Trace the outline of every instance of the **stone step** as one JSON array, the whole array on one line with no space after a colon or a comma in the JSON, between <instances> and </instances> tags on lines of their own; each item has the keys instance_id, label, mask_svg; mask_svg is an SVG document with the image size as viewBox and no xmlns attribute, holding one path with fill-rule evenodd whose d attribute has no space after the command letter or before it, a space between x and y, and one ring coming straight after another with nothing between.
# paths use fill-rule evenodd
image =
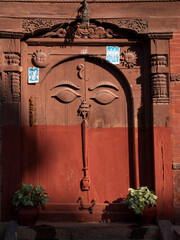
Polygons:
<instances>
[{"instance_id":1,"label":"stone step","mask_svg":"<svg viewBox=\"0 0 180 240\"><path fill-rule=\"evenodd\" d=\"M76 223L57 223L51 224L53 223L47 224L37 225L33 227L28 227L18 226L16 233L16 240L54 240L52 239L60 240L114 240L129 239L133 240L137 239L158 240L158 227L154 225L149 226L145 227L140 227L127 224L117 223L104 224L100 223Z\"/></svg>"}]
</instances>

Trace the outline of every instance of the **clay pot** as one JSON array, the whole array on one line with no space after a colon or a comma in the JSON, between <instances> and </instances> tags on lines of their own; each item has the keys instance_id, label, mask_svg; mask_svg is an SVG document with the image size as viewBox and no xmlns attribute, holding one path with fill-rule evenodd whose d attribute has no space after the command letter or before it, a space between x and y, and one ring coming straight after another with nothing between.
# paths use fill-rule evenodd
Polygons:
<instances>
[{"instance_id":1,"label":"clay pot","mask_svg":"<svg viewBox=\"0 0 180 240\"><path fill-rule=\"evenodd\" d=\"M153 223L153 220L155 220L156 209L155 206L147 205L144 209L142 213L142 214L137 215L138 219L138 223L142 226L143 225L149 225Z\"/></svg>"},{"instance_id":2,"label":"clay pot","mask_svg":"<svg viewBox=\"0 0 180 240\"><path fill-rule=\"evenodd\" d=\"M23 206L18 209L18 224L24 226L33 226L36 222L39 216L39 206Z\"/></svg>"}]
</instances>

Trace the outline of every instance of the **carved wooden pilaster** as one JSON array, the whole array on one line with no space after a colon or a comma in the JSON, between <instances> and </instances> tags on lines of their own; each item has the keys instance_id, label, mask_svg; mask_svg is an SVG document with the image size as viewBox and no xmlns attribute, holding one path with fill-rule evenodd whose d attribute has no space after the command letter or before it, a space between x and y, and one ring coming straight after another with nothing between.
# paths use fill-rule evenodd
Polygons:
<instances>
[{"instance_id":1,"label":"carved wooden pilaster","mask_svg":"<svg viewBox=\"0 0 180 240\"><path fill-rule=\"evenodd\" d=\"M20 102L21 98L20 87L21 74L22 69L20 65L20 54L16 52L13 53L9 52L5 52L4 55L3 75L4 76L3 80L3 94L2 101L5 102Z\"/></svg>"},{"instance_id":2,"label":"carved wooden pilaster","mask_svg":"<svg viewBox=\"0 0 180 240\"><path fill-rule=\"evenodd\" d=\"M151 84L152 102L155 104L160 104L158 103L164 104L169 103L168 85L167 84L167 75L165 74L158 74L160 73L151 75Z\"/></svg>"},{"instance_id":3,"label":"carved wooden pilaster","mask_svg":"<svg viewBox=\"0 0 180 240\"><path fill-rule=\"evenodd\" d=\"M170 115L169 92L169 80L170 76L169 61L169 41L172 37L172 33L152 33L148 35L150 39L150 72L151 90L152 104L153 144L154 163L155 185L155 190L158 197L157 210L157 219L160 216L165 219L172 219L173 213L173 199L172 166L171 138ZM166 211L164 211L164 206L168 206Z\"/></svg>"},{"instance_id":4,"label":"carved wooden pilaster","mask_svg":"<svg viewBox=\"0 0 180 240\"><path fill-rule=\"evenodd\" d=\"M151 73L151 78L150 76L151 82L151 86L152 100L153 104L168 104L169 102L169 64L168 60L169 48L169 41L172 37L172 33L149 33L148 36L151 40L150 39L151 47L150 63Z\"/></svg>"}]
</instances>

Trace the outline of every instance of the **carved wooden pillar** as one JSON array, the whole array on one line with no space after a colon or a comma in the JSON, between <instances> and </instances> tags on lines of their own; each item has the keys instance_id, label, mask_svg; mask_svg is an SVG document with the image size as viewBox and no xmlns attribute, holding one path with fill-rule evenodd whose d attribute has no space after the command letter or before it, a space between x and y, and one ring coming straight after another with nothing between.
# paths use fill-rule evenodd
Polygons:
<instances>
[{"instance_id":1,"label":"carved wooden pillar","mask_svg":"<svg viewBox=\"0 0 180 240\"><path fill-rule=\"evenodd\" d=\"M158 195L157 212L157 219L166 219L173 220L173 194L172 171L172 160L171 139L170 116L169 93L169 41L172 37L172 34L164 33L156 33L154 34L149 34L150 40L150 60L151 74L150 78L151 84L152 110L153 118L153 128L154 162L155 186L156 195Z\"/></svg>"},{"instance_id":2,"label":"carved wooden pillar","mask_svg":"<svg viewBox=\"0 0 180 240\"><path fill-rule=\"evenodd\" d=\"M2 195L2 214L1 218L4 220L8 220L10 217L6 210L8 207L8 210L11 205L10 198L11 200L13 192L17 189L17 187L21 182L21 169L20 138L20 111L21 91L20 93L21 85L21 73L22 69L20 65L20 35L16 36L16 34L10 33L8 35L0 32L1 55L0 54L2 65L1 71L2 77L1 81L2 89L2 95L1 99L2 105L2 174L3 172L2 187L3 190ZM10 186L7 182L11 182Z\"/></svg>"}]
</instances>

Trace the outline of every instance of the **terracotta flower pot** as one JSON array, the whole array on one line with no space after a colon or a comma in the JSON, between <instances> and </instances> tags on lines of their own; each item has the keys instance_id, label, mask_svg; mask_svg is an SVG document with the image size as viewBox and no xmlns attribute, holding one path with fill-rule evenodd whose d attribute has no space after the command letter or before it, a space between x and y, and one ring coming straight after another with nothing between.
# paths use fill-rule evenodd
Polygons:
<instances>
[{"instance_id":1,"label":"terracotta flower pot","mask_svg":"<svg viewBox=\"0 0 180 240\"><path fill-rule=\"evenodd\" d=\"M155 218L156 210L155 206L147 205L144 209L142 213L142 214L137 215L139 224L142 225L150 225L153 221Z\"/></svg>"},{"instance_id":2,"label":"terracotta flower pot","mask_svg":"<svg viewBox=\"0 0 180 240\"><path fill-rule=\"evenodd\" d=\"M35 224L39 216L39 206L23 206L18 209L18 224L24 226L31 226Z\"/></svg>"}]
</instances>

